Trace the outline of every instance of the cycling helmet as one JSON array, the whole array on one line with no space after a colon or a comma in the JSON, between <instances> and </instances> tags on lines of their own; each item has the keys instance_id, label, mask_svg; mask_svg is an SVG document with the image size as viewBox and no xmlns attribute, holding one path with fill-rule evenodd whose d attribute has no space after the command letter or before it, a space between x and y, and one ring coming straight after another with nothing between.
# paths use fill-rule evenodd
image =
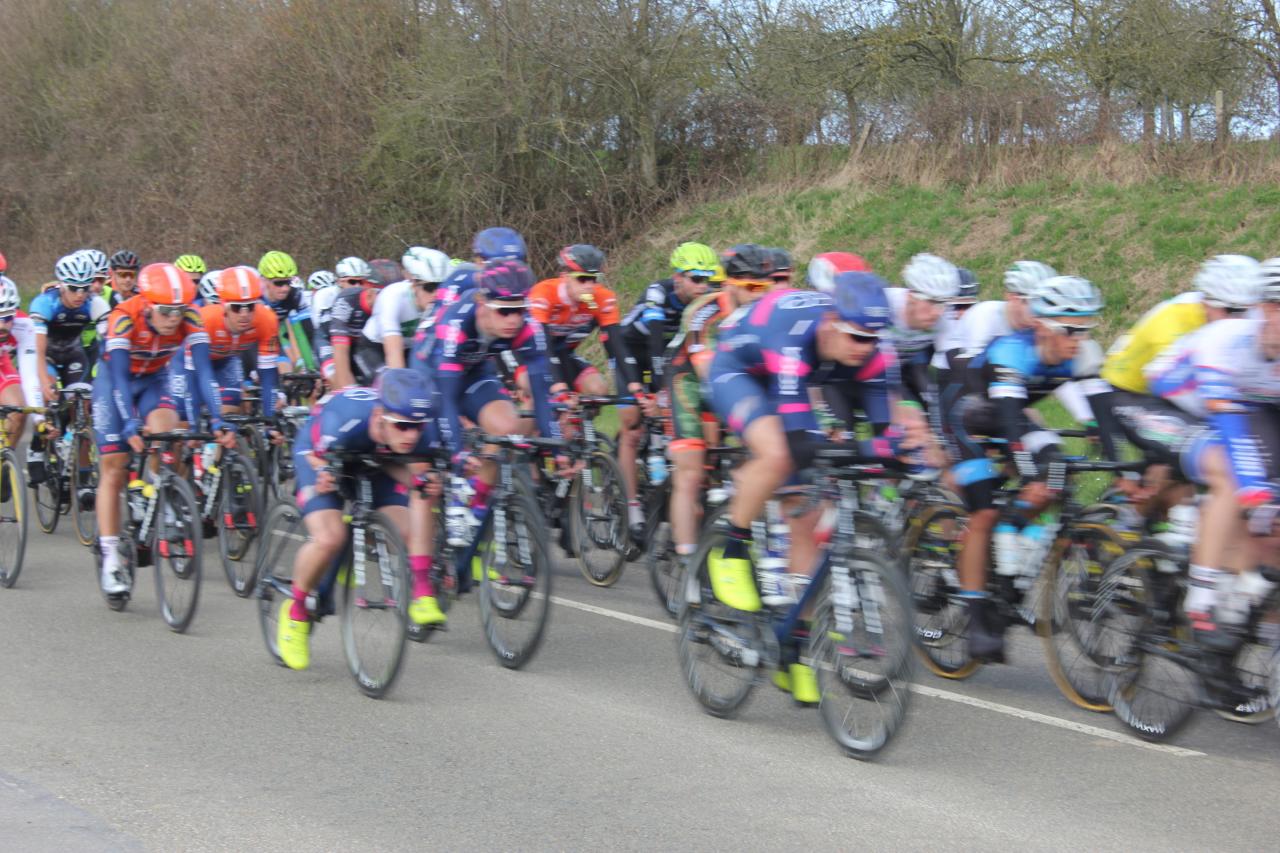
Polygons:
<instances>
[{"instance_id":1,"label":"cycling helmet","mask_svg":"<svg viewBox=\"0 0 1280 853\"><path fill-rule=\"evenodd\" d=\"M886 289L887 283L873 272L851 271L838 274L835 278L831 294L835 309L841 322L840 331L863 334L871 333L878 334L889 325L890 310Z\"/></svg>"},{"instance_id":2,"label":"cycling helmet","mask_svg":"<svg viewBox=\"0 0 1280 853\"><path fill-rule=\"evenodd\" d=\"M196 288L189 275L174 264L161 262L149 264L141 268L138 279L138 292L150 303L156 305L189 305L195 300Z\"/></svg>"},{"instance_id":3,"label":"cycling helmet","mask_svg":"<svg viewBox=\"0 0 1280 853\"><path fill-rule=\"evenodd\" d=\"M960 282L959 274L955 265L935 255L922 253L912 257L902 272L903 282L910 291L931 301L948 301L958 293Z\"/></svg>"},{"instance_id":4,"label":"cycling helmet","mask_svg":"<svg viewBox=\"0 0 1280 853\"><path fill-rule=\"evenodd\" d=\"M198 276L202 275L208 271L207 265L201 256L193 254L185 254L178 257L174 263L182 271Z\"/></svg>"},{"instance_id":5,"label":"cycling helmet","mask_svg":"<svg viewBox=\"0 0 1280 853\"><path fill-rule=\"evenodd\" d=\"M94 267L94 278L105 278L109 276L110 266L108 258L102 251L95 249L82 249L81 251Z\"/></svg>"},{"instance_id":6,"label":"cycling helmet","mask_svg":"<svg viewBox=\"0 0 1280 853\"><path fill-rule=\"evenodd\" d=\"M605 262L605 255L601 250L591 244L574 244L564 248L559 252L558 261L561 269L573 273L581 273L599 276Z\"/></svg>"},{"instance_id":7,"label":"cycling helmet","mask_svg":"<svg viewBox=\"0 0 1280 853\"><path fill-rule=\"evenodd\" d=\"M1032 312L1039 317L1058 317L1067 318L1096 316L1101 310L1103 306L1101 295L1097 289L1090 281L1078 276L1058 275L1043 281L1038 294L1031 301Z\"/></svg>"},{"instance_id":8,"label":"cycling helmet","mask_svg":"<svg viewBox=\"0 0 1280 853\"><path fill-rule=\"evenodd\" d=\"M727 279L727 275L722 264L717 263L715 270L708 280L711 285L718 287Z\"/></svg>"},{"instance_id":9,"label":"cycling helmet","mask_svg":"<svg viewBox=\"0 0 1280 853\"><path fill-rule=\"evenodd\" d=\"M1270 302L1280 301L1280 257L1268 259L1260 264L1262 283L1263 281L1262 296L1263 300Z\"/></svg>"},{"instance_id":10,"label":"cycling helmet","mask_svg":"<svg viewBox=\"0 0 1280 853\"><path fill-rule=\"evenodd\" d=\"M958 293L949 301L953 304L972 304L978 302L979 285L976 275L970 270L962 267L958 269L960 281Z\"/></svg>"},{"instance_id":11,"label":"cycling helmet","mask_svg":"<svg viewBox=\"0 0 1280 853\"><path fill-rule=\"evenodd\" d=\"M411 368L388 368L381 373L376 383L380 404L388 417L397 420L413 422L425 422L430 415L430 388L423 374Z\"/></svg>"},{"instance_id":12,"label":"cycling helmet","mask_svg":"<svg viewBox=\"0 0 1280 853\"><path fill-rule=\"evenodd\" d=\"M96 270L90 258L80 251L61 257L55 265L55 276L60 283L71 285L90 285L95 278Z\"/></svg>"},{"instance_id":13,"label":"cycling helmet","mask_svg":"<svg viewBox=\"0 0 1280 853\"><path fill-rule=\"evenodd\" d=\"M120 269L137 271L140 267L140 260L137 254L130 250L122 249L113 254L109 260L110 269L115 270Z\"/></svg>"},{"instance_id":14,"label":"cycling helmet","mask_svg":"<svg viewBox=\"0 0 1280 853\"><path fill-rule=\"evenodd\" d=\"M670 257L670 265L676 272L699 272L709 277L716 271L718 260L714 251L707 245L694 242L686 242L679 245L672 253ZM726 269L727 275L731 278L734 274Z\"/></svg>"},{"instance_id":15,"label":"cycling helmet","mask_svg":"<svg viewBox=\"0 0 1280 853\"><path fill-rule=\"evenodd\" d=\"M1034 297L1043 283L1049 279L1057 276L1056 270L1046 264L1036 261L1020 260L1014 262L1005 272L1003 282L1007 292L1017 295L1029 297Z\"/></svg>"},{"instance_id":16,"label":"cycling helmet","mask_svg":"<svg viewBox=\"0 0 1280 853\"><path fill-rule=\"evenodd\" d=\"M223 270L217 279L218 294L222 303L235 303L256 302L262 298L263 290L263 280L256 270L248 266L237 266Z\"/></svg>"},{"instance_id":17,"label":"cycling helmet","mask_svg":"<svg viewBox=\"0 0 1280 853\"><path fill-rule=\"evenodd\" d=\"M318 270L309 275L306 282L309 290L319 290L331 286L335 286L337 282L336 277L333 273L326 270Z\"/></svg>"},{"instance_id":18,"label":"cycling helmet","mask_svg":"<svg viewBox=\"0 0 1280 853\"><path fill-rule=\"evenodd\" d=\"M16 312L20 306L20 295L14 281L5 275L0 274L0 314L10 314Z\"/></svg>"},{"instance_id":19,"label":"cycling helmet","mask_svg":"<svg viewBox=\"0 0 1280 853\"><path fill-rule=\"evenodd\" d=\"M220 302L219 289L219 276L221 271L217 270L213 270L204 274L200 279L198 285L198 293L206 304L216 304Z\"/></svg>"},{"instance_id":20,"label":"cycling helmet","mask_svg":"<svg viewBox=\"0 0 1280 853\"><path fill-rule=\"evenodd\" d=\"M776 278L787 278L794 271L793 260L788 250L778 247L768 249L771 254L773 270L771 275Z\"/></svg>"},{"instance_id":21,"label":"cycling helmet","mask_svg":"<svg viewBox=\"0 0 1280 853\"><path fill-rule=\"evenodd\" d=\"M369 264L372 274L371 280L376 286L383 287L404 279L404 273L399 263L389 259L381 258L371 260Z\"/></svg>"},{"instance_id":22,"label":"cycling helmet","mask_svg":"<svg viewBox=\"0 0 1280 853\"><path fill-rule=\"evenodd\" d=\"M478 232L473 241L473 254L486 261L501 260L518 260L524 262L527 258L527 247L521 235L513 229L505 227L491 227Z\"/></svg>"},{"instance_id":23,"label":"cycling helmet","mask_svg":"<svg viewBox=\"0 0 1280 853\"><path fill-rule=\"evenodd\" d=\"M368 280L372 278L373 272L368 263L359 257L351 256L340 260L335 266L334 272L337 279L350 278Z\"/></svg>"},{"instance_id":24,"label":"cycling helmet","mask_svg":"<svg viewBox=\"0 0 1280 853\"><path fill-rule=\"evenodd\" d=\"M408 249L402 257L402 265L407 277L415 281L429 282L438 284L447 278L450 268L450 259L444 252L430 248L416 246Z\"/></svg>"},{"instance_id":25,"label":"cycling helmet","mask_svg":"<svg viewBox=\"0 0 1280 853\"><path fill-rule=\"evenodd\" d=\"M289 279L298 275L298 269L293 257L281 251L273 250L265 253L258 262L258 271L264 278L272 280Z\"/></svg>"},{"instance_id":26,"label":"cycling helmet","mask_svg":"<svg viewBox=\"0 0 1280 853\"><path fill-rule=\"evenodd\" d=\"M1202 293L1206 304L1231 310L1246 309L1257 304L1263 295L1265 268L1253 258L1241 255L1218 255L1207 260L1201 265L1193 281L1193 287Z\"/></svg>"},{"instance_id":27,"label":"cycling helmet","mask_svg":"<svg viewBox=\"0 0 1280 853\"><path fill-rule=\"evenodd\" d=\"M0 253L0 273L5 273L7 270L7 260L3 253Z\"/></svg>"},{"instance_id":28,"label":"cycling helmet","mask_svg":"<svg viewBox=\"0 0 1280 853\"><path fill-rule=\"evenodd\" d=\"M815 256L810 262L807 271L807 283L816 290L829 293L833 290L836 276L844 272L870 272L870 267L861 256L846 252L826 252Z\"/></svg>"},{"instance_id":29,"label":"cycling helmet","mask_svg":"<svg viewBox=\"0 0 1280 853\"><path fill-rule=\"evenodd\" d=\"M440 289L449 294L451 298L455 298L475 288L480 270L475 264L465 263L454 268L441 284Z\"/></svg>"},{"instance_id":30,"label":"cycling helmet","mask_svg":"<svg viewBox=\"0 0 1280 853\"><path fill-rule=\"evenodd\" d=\"M477 285L487 299L502 301L523 301L534 283L533 274L527 265L517 260L490 261L476 276Z\"/></svg>"},{"instance_id":31,"label":"cycling helmet","mask_svg":"<svg viewBox=\"0 0 1280 853\"><path fill-rule=\"evenodd\" d=\"M734 245L722 255L721 261L728 279L761 280L768 280L773 272L773 250L753 243ZM709 267L710 272L714 272L714 267Z\"/></svg>"}]
</instances>

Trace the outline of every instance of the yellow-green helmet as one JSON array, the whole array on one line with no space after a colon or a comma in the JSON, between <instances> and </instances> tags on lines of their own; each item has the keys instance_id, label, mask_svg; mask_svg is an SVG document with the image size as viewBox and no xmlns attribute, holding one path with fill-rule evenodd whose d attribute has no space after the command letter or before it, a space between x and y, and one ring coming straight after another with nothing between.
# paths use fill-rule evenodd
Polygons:
<instances>
[{"instance_id":1,"label":"yellow-green helmet","mask_svg":"<svg viewBox=\"0 0 1280 853\"><path fill-rule=\"evenodd\" d=\"M715 252L707 245L694 242L684 242L673 251L669 262L676 272L687 272L698 271L709 277L714 274L719 262Z\"/></svg>"},{"instance_id":2,"label":"yellow-green helmet","mask_svg":"<svg viewBox=\"0 0 1280 853\"><path fill-rule=\"evenodd\" d=\"M200 276L207 272L207 266L202 257L194 254L183 254L176 259L175 264L178 268L190 274Z\"/></svg>"},{"instance_id":3,"label":"yellow-green helmet","mask_svg":"<svg viewBox=\"0 0 1280 853\"><path fill-rule=\"evenodd\" d=\"M292 278L298 275L298 268L293 258L286 253L279 251L269 251L260 258L258 266L259 273L266 279L273 280Z\"/></svg>"}]
</instances>

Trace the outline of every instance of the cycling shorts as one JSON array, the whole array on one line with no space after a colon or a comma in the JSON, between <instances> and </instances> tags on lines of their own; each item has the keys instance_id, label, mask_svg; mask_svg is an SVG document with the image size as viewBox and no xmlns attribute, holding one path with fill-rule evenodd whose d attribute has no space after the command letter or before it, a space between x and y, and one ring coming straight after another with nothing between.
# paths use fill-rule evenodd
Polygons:
<instances>
[{"instance_id":1,"label":"cycling shorts","mask_svg":"<svg viewBox=\"0 0 1280 853\"><path fill-rule=\"evenodd\" d=\"M95 438L100 455L127 452L128 448L124 434L125 423L112 399L112 384L108 372L102 372L94 379L92 394L92 412ZM126 394L144 424L147 414L156 409L175 409L175 402L170 392L171 378L167 370L131 379Z\"/></svg>"},{"instance_id":2,"label":"cycling shorts","mask_svg":"<svg viewBox=\"0 0 1280 853\"><path fill-rule=\"evenodd\" d=\"M84 347L78 341L71 344L64 345L56 349L46 349L46 356L51 375L55 376L60 382L62 387L67 387L72 384L85 382L89 374L90 362Z\"/></svg>"},{"instance_id":3,"label":"cycling shorts","mask_svg":"<svg viewBox=\"0 0 1280 853\"><path fill-rule=\"evenodd\" d=\"M1117 389L1106 396L1105 401L1125 437L1142 451L1147 461L1174 466L1179 465L1182 455L1207 428L1203 422L1169 402L1158 397Z\"/></svg>"},{"instance_id":4,"label":"cycling shorts","mask_svg":"<svg viewBox=\"0 0 1280 853\"><path fill-rule=\"evenodd\" d=\"M707 410L703 395L703 386L696 373L690 368L676 370L671 377L670 383L671 423L673 431L672 451L679 452L684 449L692 450L705 448L705 437L704 426L705 422L718 423L715 414Z\"/></svg>"},{"instance_id":5,"label":"cycling shorts","mask_svg":"<svg viewBox=\"0 0 1280 853\"><path fill-rule=\"evenodd\" d=\"M983 437L989 438L999 436L1001 428L996 404L983 395L971 394L962 397L946 415L951 420L949 437L955 457L960 460L952 470L967 509L972 512L993 507L996 487L1006 479L1003 467L989 457L989 445L982 442ZM1022 434L1025 447L1035 460L1040 478L1047 477L1047 464L1060 456L1060 438L1052 431L1038 424L1024 411L1021 416L1019 430Z\"/></svg>"},{"instance_id":6,"label":"cycling shorts","mask_svg":"<svg viewBox=\"0 0 1280 853\"><path fill-rule=\"evenodd\" d=\"M571 389L576 392L583 393L582 383L590 376L599 375L599 371L593 364L578 356L571 354L565 354L558 357L561 370ZM516 382L524 382L527 375L527 368L523 365L519 365L514 372Z\"/></svg>"},{"instance_id":7,"label":"cycling shorts","mask_svg":"<svg viewBox=\"0 0 1280 853\"><path fill-rule=\"evenodd\" d=\"M361 335L351 350L350 354L353 372L357 385L372 386L376 377L386 366L384 351L382 345L369 341Z\"/></svg>"},{"instance_id":8,"label":"cycling shorts","mask_svg":"<svg viewBox=\"0 0 1280 853\"><path fill-rule=\"evenodd\" d=\"M511 397L491 366L486 363L470 372L458 403L459 415L475 424L479 424L479 414L488 404L500 400L511 402ZM437 412L443 411L440 391L436 390L431 409Z\"/></svg>"},{"instance_id":9,"label":"cycling shorts","mask_svg":"<svg viewBox=\"0 0 1280 853\"><path fill-rule=\"evenodd\" d=\"M338 491L322 494L316 494L317 472L309 462L309 455L296 449L294 453L296 500L303 516L322 510L343 510L348 500L354 500L355 480L345 477ZM409 489L385 470L379 470L370 477L375 509L390 506L408 507L409 502Z\"/></svg>"}]
</instances>

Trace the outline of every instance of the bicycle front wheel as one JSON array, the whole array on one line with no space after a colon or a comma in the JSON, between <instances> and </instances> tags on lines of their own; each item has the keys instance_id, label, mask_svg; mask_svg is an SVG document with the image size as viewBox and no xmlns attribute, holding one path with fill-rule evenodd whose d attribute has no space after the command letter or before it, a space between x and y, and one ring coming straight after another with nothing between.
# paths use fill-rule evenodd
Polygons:
<instances>
[{"instance_id":1,"label":"bicycle front wheel","mask_svg":"<svg viewBox=\"0 0 1280 853\"><path fill-rule=\"evenodd\" d=\"M60 456L61 441L46 438L46 477L44 481L32 487L35 495L35 510L40 529L48 535L56 531L61 516L69 507L66 498L69 485L66 479L67 471L66 462Z\"/></svg>"},{"instance_id":2,"label":"bicycle front wheel","mask_svg":"<svg viewBox=\"0 0 1280 853\"><path fill-rule=\"evenodd\" d=\"M344 648L349 668L361 692L372 698L381 698L393 685L400 671L406 647L410 590L407 550L394 524L382 513L372 512L352 530L351 564L339 571L338 581L343 591L341 626Z\"/></svg>"},{"instance_id":3,"label":"bicycle front wheel","mask_svg":"<svg viewBox=\"0 0 1280 853\"><path fill-rule=\"evenodd\" d=\"M185 632L193 619L198 605L202 570L199 546L202 536L202 522L194 494L189 484L176 476L165 476L160 491L154 518L154 566L157 597L161 616L172 631L179 633Z\"/></svg>"},{"instance_id":4,"label":"bicycle front wheel","mask_svg":"<svg viewBox=\"0 0 1280 853\"><path fill-rule=\"evenodd\" d=\"M238 597L246 597L252 592L254 579L253 564L245 559L257 533L262 491L257 475L247 460L237 455L225 461L221 467L221 479L216 513L219 550L224 572L233 591Z\"/></svg>"},{"instance_id":5,"label":"bicycle front wheel","mask_svg":"<svg viewBox=\"0 0 1280 853\"><path fill-rule=\"evenodd\" d=\"M629 542L626 493L621 470L613 458L600 451L590 456L575 481L571 504L571 515L579 565L585 579L594 586L607 587L614 585L622 575Z\"/></svg>"},{"instance_id":6,"label":"bicycle front wheel","mask_svg":"<svg viewBox=\"0 0 1280 853\"><path fill-rule=\"evenodd\" d=\"M98 489L98 457L96 443L90 430L82 430L75 435L70 459L64 461L71 471L71 492L70 499L79 542L87 547L92 546L97 540L97 528L96 511L91 502Z\"/></svg>"},{"instance_id":7,"label":"bicycle front wheel","mask_svg":"<svg viewBox=\"0 0 1280 853\"><path fill-rule=\"evenodd\" d=\"M926 508L904 534L901 555L908 585L914 604L916 645L927 668L935 674L948 679L965 679L982 665L969 656L967 644L968 611L959 597L959 580L955 570L967 516L962 506L948 504L939 504Z\"/></svg>"},{"instance_id":8,"label":"bicycle front wheel","mask_svg":"<svg viewBox=\"0 0 1280 853\"><path fill-rule=\"evenodd\" d=\"M27 493L24 475L16 455L12 449L7 447L0 451L0 587L9 588L15 584L23 566L27 536Z\"/></svg>"},{"instance_id":9,"label":"bicycle front wheel","mask_svg":"<svg viewBox=\"0 0 1280 853\"><path fill-rule=\"evenodd\" d=\"M546 525L526 477L517 474L514 489L493 506L477 551L481 581L479 601L481 619L487 641L502 667L517 669L525 665L535 653L545 633L551 602L551 561L546 551L545 536Z\"/></svg>"}]
</instances>

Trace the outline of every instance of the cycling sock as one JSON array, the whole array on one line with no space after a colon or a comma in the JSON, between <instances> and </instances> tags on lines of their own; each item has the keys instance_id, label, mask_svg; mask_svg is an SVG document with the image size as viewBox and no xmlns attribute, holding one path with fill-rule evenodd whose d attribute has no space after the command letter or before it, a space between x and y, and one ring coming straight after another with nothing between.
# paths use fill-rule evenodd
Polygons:
<instances>
[{"instance_id":1,"label":"cycling sock","mask_svg":"<svg viewBox=\"0 0 1280 853\"><path fill-rule=\"evenodd\" d=\"M975 600L979 600L988 598L988 593L985 591L979 591L961 590L959 594L960 599Z\"/></svg>"},{"instance_id":2,"label":"cycling sock","mask_svg":"<svg viewBox=\"0 0 1280 853\"><path fill-rule=\"evenodd\" d=\"M632 526L638 526L644 524L644 515L642 506L640 501L628 500L628 523Z\"/></svg>"},{"instance_id":3,"label":"cycling sock","mask_svg":"<svg viewBox=\"0 0 1280 853\"><path fill-rule=\"evenodd\" d=\"M680 544L676 546L676 553L680 556L690 556L695 553L697 548L696 544Z\"/></svg>"},{"instance_id":4,"label":"cycling sock","mask_svg":"<svg viewBox=\"0 0 1280 853\"><path fill-rule=\"evenodd\" d=\"M413 597L434 597L435 593L430 574L433 560L432 556L410 556L409 562L413 577Z\"/></svg>"},{"instance_id":5,"label":"cycling sock","mask_svg":"<svg viewBox=\"0 0 1280 853\"><path fill-rule=\"evenodd\" d=\"M306 609L306 600L308 592L295 585L291 588L293 597L289 615L289 618L295 621L309 621L309 616Z\"/></svg>"},{"instance_id":6,"label":"cycling sock","mask_svg":"<svg viewBox=\"0 0 1280 853\"><path fill-rule=\"evenodd\" d=\"M1184 602L1184 610L1189 613L1210 613L1217 599L1217 588L1221 579L1228 573L1212 568L1194 564L1190 566L1188 590Z\"/></svg>"},{"instance_id":7,"label":"cycling sock","mask_svg":"<svg viewBox=\"0 0 1280 853\"><path fill-rule=\"evenodd\" d=\"M727 528L725 545L723 555L725 559L748 559L748 547L752 540L752 535L750 529L735 526L730 523Z\"/></svg>"},{"instance_id":8,"label":"cycling sock","mask_svg":"<svg viewBox=\"0 0 1280 853\"><path fill-rule=\"evenodd\" d=\"M492 490L492 485L478 480L473 484L474 492L470 506L472 510L479 511L485 509Z\"/></svg>"},{"instance_id":9,"label":"cycling sock","mask_svg":"<svg viewBox=\"0 0 1280 853\"><path fill-rule=\"evenodd\" d=\"M118 552L119 536L100 536L99 541L101 552L103 556L103 568L114 570L118 562Z\"/></svg>"}]
</instances>

